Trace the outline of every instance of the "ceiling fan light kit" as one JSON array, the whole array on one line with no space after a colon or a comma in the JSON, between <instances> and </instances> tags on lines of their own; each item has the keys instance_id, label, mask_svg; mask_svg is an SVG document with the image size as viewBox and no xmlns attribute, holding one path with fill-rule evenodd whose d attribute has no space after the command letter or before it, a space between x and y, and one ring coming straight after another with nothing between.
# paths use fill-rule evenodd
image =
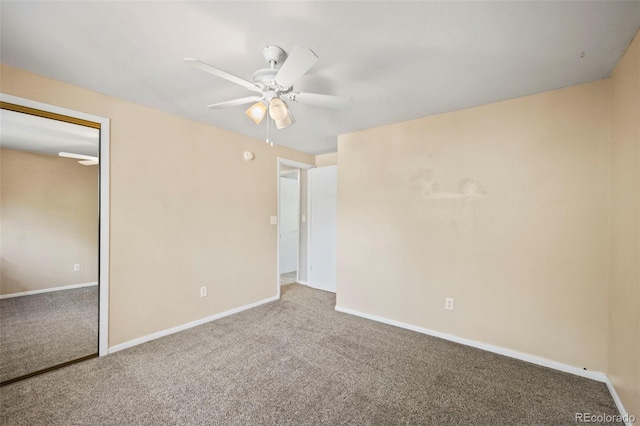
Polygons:
<instances>
[{"instance_id":1,"label":"ceiling fan light kit","mask_svg":"<svg viewBox=\"0 0 640 426\"><path fill-rule=\"evenodd\" d=\"M280 120L274 120L277 129L283 129L295 123L295 121L293 117L290 112L282 119Z\"/></svg>"},{"instance_id":2,"label":"ceiling fan light kit","mask_svg":"<svg viewBox=\"0 0 640 426\"><path fill-rule=\"evenodd\" d=\"M259 125L263 119L267 110L267 108L263 102L257 102L244 112L255 122L255 123Z\"/></svg>"},{"instance_id":3,"label":"ceiling fan light kit","mask_svg":"<svg viewBox=\"0 0 640 426\"><path fill-rule=\"evenodd\" d=\"M272 98L269 104L269 114L272 119L276 121L284 119L288 113L288 109L285 103L281 99L277 98Z\"/></svg>"},{"instance_id":4,"label":"ceiling fan light kit","mask_svg":"<svg viewBox=\"0 0 640 426\"><path fill-rule=\"evenodd\" d=\"M314 52L304 47L295 46L288 56L282 48L270 44L263 49L263 55L270 67L261 69L253 73L251 81L246 80L193 58L185 58L184 62L191 66L244 87L260 94L209 105L210 109L219 109L255 103L245 112L258 126L266 115L268 126L270 119L274 120L277 129L283 129L295 123L288 106L283 98L293 102L314 106L333 108L349 108L352 104L352 100L346 97L309 93L293 92L293 84L309 70L318 59ZM273 146L273 141L269 141L269 128L266 141Z\"/></svg>"}]
</instances>

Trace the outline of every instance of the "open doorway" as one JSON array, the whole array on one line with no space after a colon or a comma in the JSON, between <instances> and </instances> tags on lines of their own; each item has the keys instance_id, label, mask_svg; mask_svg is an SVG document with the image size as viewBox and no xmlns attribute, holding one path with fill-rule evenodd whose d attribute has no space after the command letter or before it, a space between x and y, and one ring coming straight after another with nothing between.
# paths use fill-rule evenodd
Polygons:
<instances>
[{"instance_id":1,"label":"open doorway","mask_svg":"<svg viewBox=\"0 0 640 426\"><path fill-rule=\"evenodd\" d=\"M308 203L307 190L307 170L311 169L314 165L278 158L278 257L277 264L278 275L277 282L279 296L281 286L295 283L306 284L307 270L307 243L308 239L307 218L307 207Z\"/></svg>"},{"instance_id":2,"label":"open doorway","mask_svg":"<svg viewBox=\"0 0 640 426\"><path fill-rule=\"evenodd\" d=\"M280 284L285 285L297 282L299 277L300 233L300 169L282 165L280 173L280 186L279 199L280 208L279 229L280 249L279 258Z\"/></svg>"}]
</instances>

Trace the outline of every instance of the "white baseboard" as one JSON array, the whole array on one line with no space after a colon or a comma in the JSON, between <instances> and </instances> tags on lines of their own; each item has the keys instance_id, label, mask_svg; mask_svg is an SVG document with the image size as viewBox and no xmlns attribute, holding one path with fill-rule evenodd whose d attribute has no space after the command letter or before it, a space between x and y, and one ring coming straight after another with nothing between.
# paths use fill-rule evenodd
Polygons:
<instances>
[{"instance_id":1,"label":"white baseboard","mask_svg":"<svg viewBox=\"0 0 640 426\"><path fill-rule=\"evenodd\" d=\"M298 284L307 285L308 287L308 283L307 281L299 280L297 282Z\"/></svg>"},{"instance_id":2,"label":"white baseboard","mask_svg":"<svg viewBox=\"0 0 640 426\"><path fill-rule=\"evenodd\" d=\"M144 336L116 345L109 347L109 354L117 352L144 343L194 327L249 309L274 301L278 300L278 296L274 296L251 304L246 305L213 315L175 327L157 332Z\"/></svg>"},{"instance_id":3,"label":"white baseboard","mask_svg":"<svg viewBox=\"0 0 640 426\"><path fill-rule=\"evenodd\" d=\"M98 285L98 282L89 282L85 283L63 286L50 288L37 290L28 291L10 294L0 295L0 300L4 299L38 294L59 291L81 288L86 287L94 286Z\"/></svg>"},{"instance_id":4,"label":"white baseboard","mask_svg":"<svg viewBox=\"0 0 640 426\"><path fill-rule=\"evenodd\" d=\"M594 371L585 370L581 368L558 362L541 357L505 348L468 339L449 334L436 331L369 314L364 313L350 309L336 306L335 310L341 312L414 331L420 333L440 338L487 351L528 362L561 371L605 383L608 379L605 373Z\"/></svg>"},{"instance_id":5,"label":"white baseboard","mask_svg":"<svg viewBox=\"0 0 640 426\"><path fill-rule=\"evenodd\" d=\"M632 426L630 419L629 413L625 409L622 402L619 397L612 383L608 377L606 377L605 383L613 399L620 414L625 421L624 422L626 426Z\"/></svg>"}]
</instances>

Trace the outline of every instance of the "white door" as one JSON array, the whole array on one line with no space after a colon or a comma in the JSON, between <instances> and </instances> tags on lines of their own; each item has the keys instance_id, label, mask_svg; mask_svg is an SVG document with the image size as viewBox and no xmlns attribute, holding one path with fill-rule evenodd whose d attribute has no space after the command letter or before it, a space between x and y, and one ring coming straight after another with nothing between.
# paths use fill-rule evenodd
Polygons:
<instances>
[{"instance_id":1,"label":"white door","mask_svg":"<svg viewBox=\"0 0 640 426\"><path fill-rule=\"evenodd\" d=\"M310 227L309 270L308 284L312 287L336 293L336 227L337 205L337 166L329 166L308 170L309 180L310 212L309 223Z\"/></svg>"},{"instance_id":2,"label":"white door","mask_svg":"<svg viewBox=\"0 0 640 426\"><path fill-rule=\"evenodd\" d=\"M298 220L299 212L299 187L297 179L285 177L280 177L280 216L279 220L280 242L280 274L296 271L298 266L299 238L299 224Z\"/></svg>"}]
</instances>

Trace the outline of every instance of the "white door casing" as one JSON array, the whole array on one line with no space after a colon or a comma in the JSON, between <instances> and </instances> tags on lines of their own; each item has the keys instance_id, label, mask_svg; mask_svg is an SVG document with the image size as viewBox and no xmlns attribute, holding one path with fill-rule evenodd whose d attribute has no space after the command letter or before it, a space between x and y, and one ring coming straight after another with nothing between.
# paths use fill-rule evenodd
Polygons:
<instances>
[{"instance_id":1,"label":"white door casing","mask_svg":"<svg viewBox=\"0 0 640 426\"><path fill-rule=\"evenodd\" d=\"M280 204L280 179L282 171L282 166L284 166L307 170L312 169L314 165L280 157L277 157L277 172L276 176L277 188L277 224L277 237L280 232L280 220L279 220L281 211ZM281 292L280 277L280 263L279 259L280 255L280 239L279 237L275 239L277 240L276 253L277 258L276 265L275 288L277 297L280 298ZM300 175L298 175L298 182L300 178ZM307 236L308 234L308 228L307 230ZM308 243L307 245L307 251L308 249Z\"/></svg>"}]
</instances>

